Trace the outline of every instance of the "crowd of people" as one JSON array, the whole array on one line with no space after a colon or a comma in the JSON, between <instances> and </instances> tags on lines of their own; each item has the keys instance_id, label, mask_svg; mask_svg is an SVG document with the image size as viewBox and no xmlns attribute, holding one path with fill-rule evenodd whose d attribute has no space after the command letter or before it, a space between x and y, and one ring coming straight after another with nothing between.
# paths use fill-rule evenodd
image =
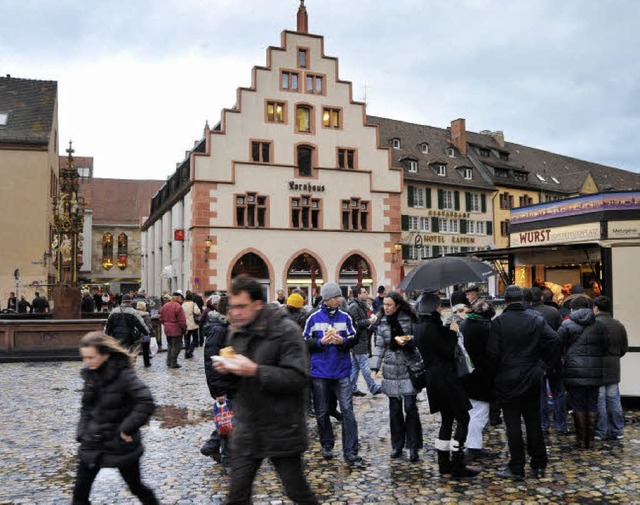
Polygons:
<instances>
[{"instance_id":1,"label":"crowd of people","mask_svg":"<svg viewBox=\"0 0 640 505\"><path fill-rule=\"evenodd\" d=\"M193 293L176 291L164 298L158 316L167 339L167 367L177 370L180 351L184 348L184 359L192 359L196 347L204 347L205 378L211 397L216 429L200 451L218 461L231 479L226 503L250 503L253 480L262 461L269 458L280 478L288 497L297 504L319 503L304 474L303 455L309 446L307 419L314 415L321 458L334 459L335 437L331 415L340 420L342 457L349 466L362 462L354 398L368 395L358 385L361 374L369 394L388 397L390 458L406 457L411 464L419 461L424 442L418 398L425 385L430 414L440 414L440 426L434 441L439 474L456 480L476 477L482 459L497 456L483 449L483 432L502 412L510 458L498 477L524 480L527 454L532 478L544 477L547 465L545 434L552 426L559 435L569 434L568 412L572 412L576 446L590 449L596 440L624 438L624 421L619 393L620 359L628 347L625 327L611 316L611 300L604 295L593 299L578 291L565 298L566 307L557 305L549 288L508 286L504 294L505 308L499 315L474 284L453 294L451 314L443 318L444 307L438 293L424 293L412 304L403 295L380 286L375 297L363 286L355 286L345 298L339 285L327 282L310 301L302 290L293 290L287 298L281 289L274 303L264 301L261 284L248 276L235 277L227 294L212 294L205 301ZM134 296L124 295L119 307L111 311L103 333L87 335L80 346L87 367L79 432L80 456L74 503L87 503L91 483L101 466L116 466L141 503L157 503L155 496L139 479L140 428L147 420L154 402L138 378L124 386L116 375L134 376L132 361L141 346L145 366L150 366L149 351L144 346L152 332L146 295L143 288ZM111 410L98 408L106 403L100 396L109 394ZM96 436L94 431L104 423L106 418L109 425ZM114 447L128 457L111 457Z\"/></svg>"}]
</instances>

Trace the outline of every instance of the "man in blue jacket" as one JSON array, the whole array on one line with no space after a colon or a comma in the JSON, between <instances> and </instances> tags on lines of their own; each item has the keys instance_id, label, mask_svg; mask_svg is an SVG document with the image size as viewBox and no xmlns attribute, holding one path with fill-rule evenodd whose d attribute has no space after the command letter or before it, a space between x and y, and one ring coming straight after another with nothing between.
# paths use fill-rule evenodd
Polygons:
<instances>
[{"instance_id":1,"label":"man in blue jacket","mask_svg":"<svg viewBox=\"0 0 640 505\"><path fill-rule=\"evenodd\" d=\"M339 308L343 293L336 283L325 283L322 288L322 303L319 309L308 318L304 331L304 336L310 352L310 371L316 419L322 448L322 456L326 459L332 459L335 440L329 414L329 394L332 390L338 399L342 413L343 447L344 460L351 465L361 460L358 454L358 430L353 408L350 378L351 366L350 350L356 343L355 333L350 315Z\"/></svg>"}]
</instances>

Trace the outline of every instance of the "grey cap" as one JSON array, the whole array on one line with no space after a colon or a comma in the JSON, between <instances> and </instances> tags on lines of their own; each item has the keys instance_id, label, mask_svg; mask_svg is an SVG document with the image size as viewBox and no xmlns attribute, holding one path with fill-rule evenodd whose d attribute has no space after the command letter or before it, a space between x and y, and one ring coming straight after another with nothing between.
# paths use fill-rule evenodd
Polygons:
<instances>
[{"instance_id":1,"label":"grey cap","mask_svg":"<svg viewBox=\"0 0 640 505\"><path fill-rule=\"evenodd\" d=\"M333 283L327 283L322 286L321 293L323 300L326 300L340 296L343 296L340 288L337 284Z\"/></svg>"},{"instance_id":2,"label":"grey cap","mask_svg":"<svg viewBox=\"0 0 640 505\"><path fill-rule=\"evenodd\" d=\"M522 302L524 299L524 294L522 288L516 285L509 285L505 291L504 298L506 303L518 302Z\"/></svg>"}]
</instances>

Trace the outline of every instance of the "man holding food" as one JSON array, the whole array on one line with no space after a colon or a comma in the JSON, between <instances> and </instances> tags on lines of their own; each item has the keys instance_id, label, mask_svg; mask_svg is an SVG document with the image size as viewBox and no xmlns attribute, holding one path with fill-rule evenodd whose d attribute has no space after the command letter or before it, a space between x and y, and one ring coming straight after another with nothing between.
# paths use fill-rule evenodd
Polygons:
<instances>
[{"instance_id":1,"label":"man holding food","mask_svg":"<svg viewBox=\"0 0 640 505\"><path fill-rule=\"evenodd\" d=\"M213 358L215 368L219 374L217 387L225 391L233 403L235 412L233 433L230 442L230 469L231 479L226 504L244 504L250 502L253 481L263 459L269 458L284 485L287 496L297 504L314 505L318 502L303 473L302 455L308 447L305 413L305 401L308 378L308 359L304 344L299 337L299 327L278 307L266 305L263 299L261 285L254 279L244 275L234 278L229 295L229 312L232 324L226 347L220 350L220 355Z\"/></svg>"},{"instance_id":2,"label":"man holding food","mask_svg":"<svg viewBox=\"0 0 640 505\"><path fill-rule=\"evenodd\" d=\"M358 428L353 409L351 384L350 380L351 368L350 350L356 343L355 333L350 315L339 308L343 293L336 283L325 283L322 288L322 303L320 309L309 317L305 326L304 335L310 354L310 371L316 419L322 448L322 456L326 459L332 459L335 440L329 414L329 398L331 390L338 399L342 415L343 443L343 455L346 462L352 464L362 460L358 455Z\"/></svg>"}]
</instances>

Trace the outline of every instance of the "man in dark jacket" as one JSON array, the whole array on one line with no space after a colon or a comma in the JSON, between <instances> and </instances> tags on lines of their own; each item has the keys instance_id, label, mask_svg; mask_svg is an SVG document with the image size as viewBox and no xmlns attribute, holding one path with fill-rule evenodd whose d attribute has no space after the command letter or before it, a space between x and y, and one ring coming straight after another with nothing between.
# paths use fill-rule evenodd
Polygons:
<instances>
[{"instance_id":1,"label":"man in dark jacket","mask_svg":"<svg viewBox=\"0 0 640 505\"><path fill-rule=\"evenodd\" d=\"M106 334L115 337L125 347L130 348L136 344L139 339L150 332L139 313L131 306L131 299L130 295L124 295L121 305L110 313L105 326L104 331Z\"/></svg>"},{"instance_id":2,"label":"man in dark jacket","mask_svg":"<svg viewBox=\"0 0 640 505\"><path fill-rule=\"evenodd\" d=\"M163 325L167 339L168 348L167 353L167 367L173 369L178 369L182 367L177 361L182 345L182 339L187 330L187 326L185 313L182 307L183 297L181 291L175 291L172 295L170 301L164 304L159 312L159 320Z\"/></svg>"},{"instance_id":3,"label":"man in dark jacket","mask_svg":"<svg viewBox=\"0 0 640 505\"><path fill-rule=\"evenodd\" d=\"M598 296L594 301L594 306L593 310L597 320L605 325L610 341L609 347L604 358L604 385L599 388L598 403L598 420L594 439L603 440L610 438L619 440L624 438L624 417L621 404L619 388L620 376L620 358L625 355L628 349L628 339L626 330L623 324L611 316L611 300L605 296Z\"/></svg>"},{"instance_id":4,"label":"man in dark jacket","mask_svg":"<svg viewBox=\"0 0 640 505\"><path fill-rule=\"evenodd\" d=\"M266 305L262 297L262 287L255 279L242 275L235 278L230 289L229 310L233 326L228 341L237 353L235 357L216 361L215 368L220 374L218 387L226 391L233 401L235 412L235 422L230 451L231 481L226 504L244 504L250 502L253 479L264 458L269 458L283 483L287 495L294 503L314 505L319 503L308 484L303 471L302 454L308 447L304 404L308 374L307 353L297 327L280 308Z\"/></svg>"},{"instance_id":5,"label":"man in dark jacket","mask_svg":"<svg viewBox=\"0 0 640 505\"><path fill-rule=\"evenodd\" d=\"M565 394L565 390L562 378L562 370L559 361L556 366L548 368L544 377L541 390L541 416L542 428L545 433L549 430L549 417L550 413L548 392L550 393L553 404L553 414L556 433L561 434L567 434L567 418ZM532 301L531 308L541 314L549 326L556 332L564 320L556 307L549 305L543 304L543 293L541 288L534 286L531 290Z\"/></svg>"},{"instance_id":6,"label":"man in dark jacket","mask_svg":"<svg viewBox=\"0 0 640 505\"><path fill-rule=\"evenodd\" d=\"M381 393L381 387L372 379L369 361L371 354L371 344L372 326L376 321L376 315L372 314L368 302L369 295L366 289L360 285L353 287L353 291L356 296L348 307L347 311L351 317L356 333L357 344L352 349L352 363L350 380L353 396L363 397L367 394L358 390L357 383L359 374L361 372L372 395L376 395Z\"/></svg>"},{"instance_id":7,"label":"man in dark jacket","mask_svg":"<svg viewBox=\"0 0 640 505\"><path fill-rule=\"evenodd\" d=\"M33 300L31 304L32 308L32 313L45 313L46 311L47 303L45 299L45 298L40 296L39 292L35 292L35 297Z\"/></svg>"},{"instance_id":8,"label":"man in dark jacket","mask_svg":"<svg viewBox=\"0 0 640 505\"><path fill-rule=\"evenodd\" d=\"M507 433L508 444L511 457L507 468L497 473L499 477L523 480L525 472L525 457L520 418L524 419L527 437L527 450L531 457L531 466L537 478L544 477L547 461L547 454L540 421L540 389L546 363L551 365L559 354L557 333L546 324L543 317L526 308L523 302L523 291L519 286L511 285L506 288L504 299L507 304L502 314L493 320L487 350L488 357L496 373L495 382L495 393L502 406Z\"/></svg>"}]
</instances>

